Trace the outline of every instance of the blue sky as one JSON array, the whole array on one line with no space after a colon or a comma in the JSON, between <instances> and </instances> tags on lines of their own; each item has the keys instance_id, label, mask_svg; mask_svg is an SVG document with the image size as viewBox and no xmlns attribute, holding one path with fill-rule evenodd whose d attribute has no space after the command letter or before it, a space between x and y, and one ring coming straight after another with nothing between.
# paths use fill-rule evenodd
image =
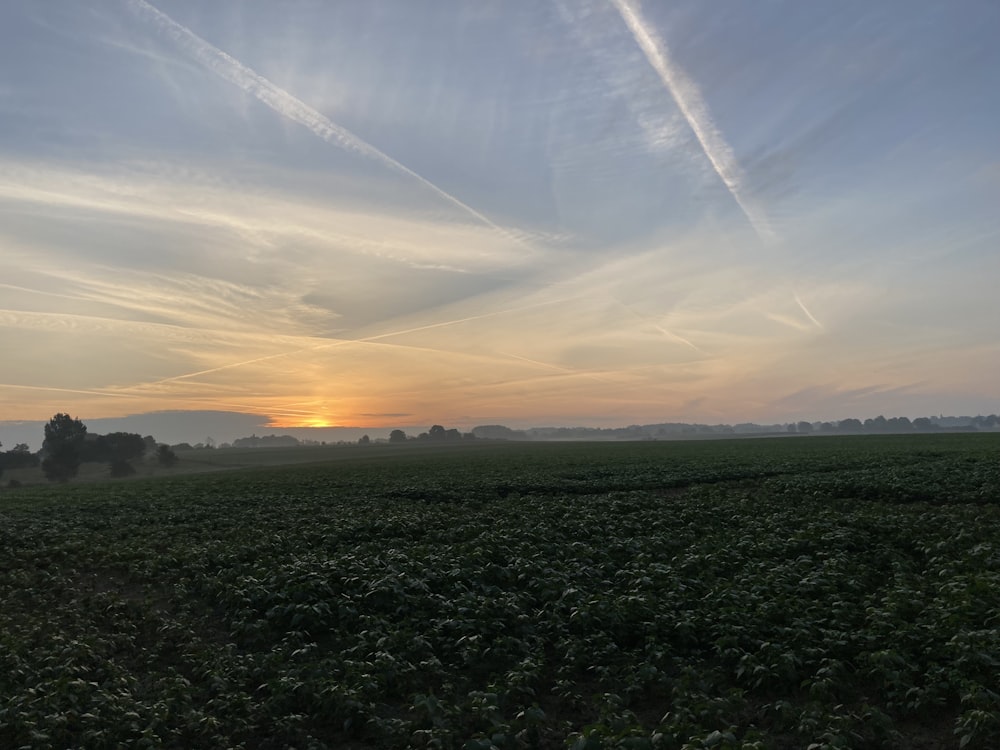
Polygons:
<instances>
[{"instance_id":1,"label":"blue sky","mask_svg":"<svg viewBox=\"0 0 1000 750\"><path fill-rule=\"evenodd\" d=\"M52 2L0 6L0 420L40 420L60 410L91 419L178 410L254 413L265 426L620 424L666 421L739 422L999 411L1000 146L999 5L990 1L712 4L629 0L333 3L248 0Z\"/></svg>"}]
</instances>

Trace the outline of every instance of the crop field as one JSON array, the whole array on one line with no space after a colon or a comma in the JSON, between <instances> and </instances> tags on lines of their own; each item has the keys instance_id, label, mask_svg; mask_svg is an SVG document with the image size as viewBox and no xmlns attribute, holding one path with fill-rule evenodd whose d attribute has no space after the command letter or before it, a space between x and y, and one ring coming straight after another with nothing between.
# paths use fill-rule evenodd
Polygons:
<instances>
[{"instance_id":1,"label":"crop field","mask_svg":"<svg viewBox=\"0 0 1000 750\"><path fill-rule=\"evenodd\" d=\"M124 481L21 488L0 493L0 748L466 748L470 750L529 748L1000 748L1000 435L942 435L593 444L465 444L434 449L372 446L340 460Z\"/></svg>"}]
</instances>

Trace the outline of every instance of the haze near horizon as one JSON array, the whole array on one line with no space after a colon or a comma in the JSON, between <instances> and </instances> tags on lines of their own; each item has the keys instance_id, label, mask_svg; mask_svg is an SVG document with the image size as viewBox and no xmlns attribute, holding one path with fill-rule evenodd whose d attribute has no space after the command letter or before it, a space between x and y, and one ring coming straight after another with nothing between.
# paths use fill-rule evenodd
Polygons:
<instances>
[{"instance_id":1,"label":"haze near horizon","mask_svg":"<svg viewBox=\"0 0 1000 750\"><path fill-rule=\"evenodd\" d=\"M268 428L504 424L735 423L998 412L1000 233L1000 102L996 95L1000 6L986 0L935 4L847 2L823 6L784 2L738 6L629 0L420 4L400 1L345 4L112 0L91 5L58 0L0 7L0 420L40 421L62 411L89 420L179 410L257 415Z\"/></svg>"}]
</instances>

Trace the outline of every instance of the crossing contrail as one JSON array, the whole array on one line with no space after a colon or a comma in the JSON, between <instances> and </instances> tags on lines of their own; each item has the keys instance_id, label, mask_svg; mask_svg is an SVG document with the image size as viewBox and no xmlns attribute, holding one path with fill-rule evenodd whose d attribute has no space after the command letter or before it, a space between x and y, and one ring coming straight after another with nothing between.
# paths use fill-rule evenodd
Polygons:
<instances>
[{"instance_id":1,"label":"crossing contrail","mask_svg":"<svg viewBox=\"0 0 1000 750\"><path fill-rule=\"evenodd\" d=\"M510 231L498 225L488 217L330 119L173 19L145 0L127 0L130 7L139 15L151 20L183 50L213 73L251 95L282 116L305 127L326 142L378 162L396 172L411 178L478 221L520 245L526 245L525 241Z\"/></svg>"},{"instance_id":2,"label":"crossing contrail","mask_svg":"<svg viewBox=\"0 0 1000 750\"><path fill-rule=\"evenodd\" d=\"M454 319L352 339L345 338L267 355L214 367L145 383L138 384L120 389L124 391L133 391L190 379L204 375L238 368L267 361L359 343L374 343L388 338L485 319L536 308L564 303L569 299L555 299Z\"/></svg>"},{"instance_id":3,"label":"crossing contrail","mask_svg":"<svg viewBox=\"0 0 1000 750\"><path fill-rule=\"evenodd\" d=\"M588 371L577 370L533 359L507 352L502 352L498 351L497 354L513 359L522 361L556 371L569 376L581 376L604 383L614 383L610 379L603 378ZM508 381L508 383L520 382L522 381ZM533 378L525 380L535 380Z\"/></svg>"},{"instance_id":4,"label":"crossing contrail","mask_svg":"<svg viewBox=\"0 0 1000 750\"><path fill-rule=\"evenodd\" d=\"M715 125L697 86L670 56L667 46L646 21L632 0L611 0L648 61L674 100L697 139L713 168L760 238L768 240L775 238L766 216L749 203L742 190L742 173L731 148Z\"/></svg>"}]
</instances>

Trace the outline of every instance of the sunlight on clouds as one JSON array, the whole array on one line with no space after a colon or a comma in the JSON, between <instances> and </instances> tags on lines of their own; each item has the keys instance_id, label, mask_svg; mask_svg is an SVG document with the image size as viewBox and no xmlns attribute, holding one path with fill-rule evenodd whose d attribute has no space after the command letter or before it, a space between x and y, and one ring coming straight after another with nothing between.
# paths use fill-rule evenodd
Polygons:
<instances>
[{"instance_id":1,"label":"sunlight on clouds","mask_svg":"<svg viewBox=\"0 0 1000 750\"><path fill-rule=\"evenodd\" d=\"M557 270L545 265L537 282L530 278L443 305L427 298L424 309L336 333L338 314L303 302L308 281L300 267L273 284L246 284L174 271L168 273L81 264L57 269L43 259L22 251L20 269L30 286L18 288L23 299L34 291L57 297L63 313L2 312L0 326L33 333L41 347L25 357L21 380L54 349L75 350L64 336L70 333L87 352L86 380L94 390L78 397L107 413L115 399L126 398L130 412L170 404L209 409L237 409L269 414L274 426L353 424L391 403L420 421L456 419L467 413L502 413L524 421L535 415L569 413L580 404L626 415L653 412L681 420L676 405L698 401L706 414L753 414L776 406L771 393L793 386L817 365L799 353L837 333L846 313L855 316L879 299L877 289L861 284L793 282L752 266L738 237L728 242L694 232L689 237L602 258L569 259ZM245 236L307 235L319 243L326 217L283 203L281 212L264 205L249 218L234 214L227 195L208 190L201 202L189 195L191 210L174 194L170 210L156 214L166 227L195 220ZM119 196L111 209L101 200L89 204L100 214L151 211L149 194L132 203L128 198L144 191L117 185L104 191ZM837 368L845 388L863 388L868 381L848 349ZM117 310L118 316L71 313L77 305ZM423 227L424 235L455 239L452 226ZM67 188L54 199L47 189L45 205L57 205L62 195L77 206L81 197ZM129 362L123 368L113 349L131 341ZM302 219L302 227L288 217L268 221L287 209ZM810 311L828 321L829 330L819 329ZM52 388L68 382L53 372ZM88 356L110 345L106 358ZM322 281L322 265L307 274Z\"/></svg>"},{"instance_id":2,"label":"sunlight on clouds","mask_svg":"<svg viewBox=\"0 0 1000 750\"><path fill-rule=\"evenodd\" d=\"M314 4L278 10L265 3L159 4L133 1L85 12L73 4L0 9L0 37L8 19L27 36L0 46L0 63L17 64L20 75L0 85L0 257L0 417L38 419L62 410L99 417L166 409L238 410L276 426L533 423L773 420L919 412L918 404L995 403L997 295L996 149L987 63L998 53L961 14L935 13L935 42L955 55L925 55L924 31L903 14L889 37L871 39L864 19L828 14L816 29L782 7L716 13L699 4L667 7L627 0L445 10ZM865 49L864 71L850 56Z\"/></svg>"},{"instance_id":3,"label":"sunlight on clouds","mask_svg":"<svg viewBox=\"0 0 1000 750\"><path fill-rule=\"evenodd\" d=\"M319 203L313 196L273 195L251 183L227 187L192 184L140 173L108 176L57 169L30 168L15 164L0 164L0 200L37 207L42 210L82 209L105 215L106 222L118 217L224 229L244 244L244 254L265 256L283 243L319 242L339 254L368 254L407 264L451 267L470 271L509 269L537 259L522 240L514 244L507 237L471 224L407 216L405 212L351 208L332 202ZM529 241L546 235L528 234Z\"/></svg>"}]
</instances>

